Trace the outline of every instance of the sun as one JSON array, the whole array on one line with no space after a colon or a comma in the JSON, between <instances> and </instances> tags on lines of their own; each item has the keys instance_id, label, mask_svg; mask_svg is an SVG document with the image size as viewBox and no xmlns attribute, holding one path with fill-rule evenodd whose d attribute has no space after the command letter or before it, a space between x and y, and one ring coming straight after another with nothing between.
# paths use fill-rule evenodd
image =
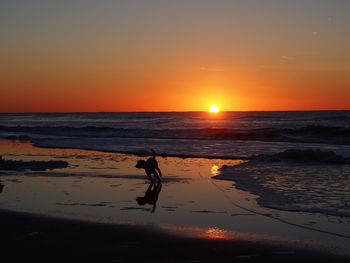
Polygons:
<instances>
[{"instance_id":1,"label":"sun","mask_svg":"<svg viewBox=\"0 0 350 263\"><path fill-rule=\"evenodd\" d=\"M218 106L219 105L213 104L211 106L210 104L209 111L209 112L214 113L218 113L220 110Z\"/></svg>"}]
</instances>

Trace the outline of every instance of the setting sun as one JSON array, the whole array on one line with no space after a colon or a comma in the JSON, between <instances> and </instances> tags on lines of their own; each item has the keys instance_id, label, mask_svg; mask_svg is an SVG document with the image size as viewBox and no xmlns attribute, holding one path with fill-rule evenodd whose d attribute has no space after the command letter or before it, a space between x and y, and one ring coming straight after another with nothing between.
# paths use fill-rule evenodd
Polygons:
<instances>
[{"instance_id":1,"label":"setting sun","mask_svg":"<svg viewBox=\"0 0 350 263\"><path fill-rule=\"evenodd\" d=\"M209 110L209 112L214 113L218 113L220 111L219 107L215 104L211 104L213 105L210 105Z\"/></svg>"}]
</instances>

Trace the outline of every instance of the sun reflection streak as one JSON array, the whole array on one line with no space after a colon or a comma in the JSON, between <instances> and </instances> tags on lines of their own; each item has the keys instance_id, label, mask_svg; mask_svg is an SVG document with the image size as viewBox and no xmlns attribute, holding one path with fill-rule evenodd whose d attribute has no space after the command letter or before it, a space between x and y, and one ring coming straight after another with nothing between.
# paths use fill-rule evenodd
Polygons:
<instances>
[{"instance_id":1,"label":"sun reflection streak","mask_svg":"<svg viewBox=\"0 0 350 263\"><path fill-rule=\"evenodd\" d=\"M211 175L214 176L218 175L219 171L217 170L219 170L219 166L215 165L212 165L211 170Z\"/></svg>"},{"instance_id":2,"label":"sun reflection streak","mask_svg":"<svg viewBox=\"0 0 350 263\"><path fill-rule=\"evenodd\" d=\"M229 239L229 236L228 231L215 227L211 227L207 229L205 233L205 236L210 239Z\"/></svg>"}]
</instances>

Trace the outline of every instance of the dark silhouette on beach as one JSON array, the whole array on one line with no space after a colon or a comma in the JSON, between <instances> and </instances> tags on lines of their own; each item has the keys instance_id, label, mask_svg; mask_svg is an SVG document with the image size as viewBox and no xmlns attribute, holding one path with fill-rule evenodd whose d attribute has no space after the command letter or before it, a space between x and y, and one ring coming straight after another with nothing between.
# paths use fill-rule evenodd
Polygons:
<instances>
[{"instance_id":1,"label":"dark silhouette on beach","mask_svg":"<svg viewBox=\"0 0 350 263\"><path fill-rule=\"evenodd\" d=\"M155 184L152 182L151 182L148 188L143 197L138 197L136 198L138 205L144 206L142 205L148 204L153 205L151 212L154 213L156 209L156 204L159 197L160 192L162 187L162 185L160 182Z\"/></svg>"},{"instance_id":2,"label":"dark silhouette on beach","mask_svg":"<svg viewBox=\"0 0 350 263\"><path fill-rule=\"evenodd\" d=\"M138 160L136 165L135 167L140 169L144 169L147 175L151 182L153 182L153 180L152 175L158 179L160 182L161 180L162 174L160 169L159 168L158 163L156 159L156 152L152 149L151 148L152 153L152 157L148 158L145 162L145 160Z\"/></svg>"},{"instance_id":3,"label":"dark silhouette on beach","mask_svg":"<svg viewBox=\"0 0 350 263\"><path fill-rule=\"evenodd\" d=\"M12 160L8 160L4 159L0 154L0 170L8 170L23 171L27 170L38 171L52 170L54 169L65 168L69 166L68 162L64 161L32 161Z\"/></svg>"}]
</instances>

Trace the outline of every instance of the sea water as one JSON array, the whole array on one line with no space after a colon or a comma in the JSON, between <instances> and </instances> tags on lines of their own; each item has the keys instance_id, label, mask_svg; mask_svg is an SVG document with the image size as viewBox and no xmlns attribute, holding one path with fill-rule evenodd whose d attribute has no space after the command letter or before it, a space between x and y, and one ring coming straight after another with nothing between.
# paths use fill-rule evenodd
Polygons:
<instances>
[{"instance_id":1,"label":"sea water","mask_svg":"<svg viewBox=\"0 0 350 263\"><path fill-rule=\"evenodd\" d=\"M80 113L0 114L0 136L4 138L31 140L36 146L99 150L113 152L148 155L151 147L159 154L163 156L235 159L246 159L253 155L278 153L290 149L312 149L326 151L332 151L345 158L350 158L350 111L321 111L319 112L224 112L217 114L202 112L164 113ZM350 165L341 165L322 163L266 163L246 164L235 167L233 172L224 172L217 179L233 180L242 189L260 196L260 204L277 209L299 211L350 217ZM242 180L249 177L250 181ZM241 177L236 174L247 176Z\"/></svg>"}]
</instances>

